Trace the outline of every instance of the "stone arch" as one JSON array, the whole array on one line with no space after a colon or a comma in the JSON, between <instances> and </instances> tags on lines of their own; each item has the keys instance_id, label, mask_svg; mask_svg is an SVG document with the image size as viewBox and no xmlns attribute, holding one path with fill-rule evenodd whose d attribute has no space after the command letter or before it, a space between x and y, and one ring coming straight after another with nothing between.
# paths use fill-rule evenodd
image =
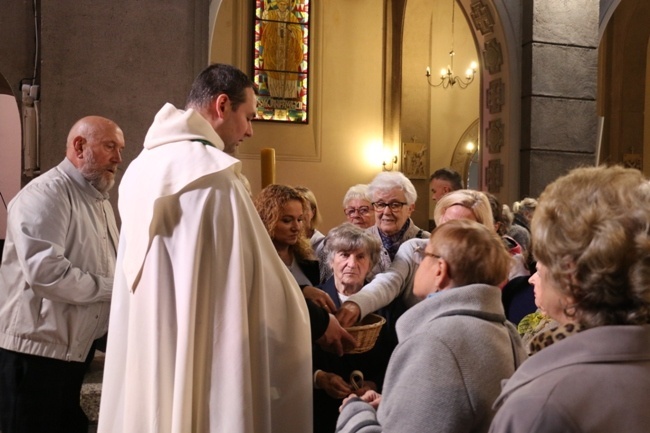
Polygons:
<instances>
[{"instance_id":1,"label":"stone arch","mask_svg":"<svg viewBox=\"0 0 650 433\"><path fill-rule=\"evenodd\" d=\"M519 197L519 166L521 115L521 7L518 2L514 3L501 0L457 0L456 4L469 24L479 57L480 73L480 84L479 101L480 105L479 142L481 153L480 188L492 192L506 203ZM395 140L395 129L402 129L399 122L401 111L401 87L403 80L401 65L404 52L400 51L408 0L391 0L387 8L387 28L391 30L387 36L386 49L386 67L391 73L387 74L386 117L386 137ZM401 140L408 141L408 135Z\"/></svg>"},{"instance_id":2,"label":"stone arch","mask_svg":"<svg viewBox=\"0 0 650 433\"><path fill-rule=\"evenodd\" d=\"M521 47L522 9L520 2L509 2L505 0L456 0L456 4L469 24L480 59L480 105L479 146L481 151L478 188L492 192L505 204L519 198L521 181L521 115L522 51ZM401 141L407 142L411 139L421 139L428 127L421 127L422 134L409 130L403 130L402 86L404 81L403 70L404 53L402 49L408 0L388 0L385 5L384 66L385 73L384 92L384 143L397 149ZM428 185L419 185L423 182L413 182L420 195L428 194Z\"/></svg>"},{"instance_id":3,"label":"stone arch","mask_svg":"<svg viewBox=\"0 0 650 433\"><path fill-rule=\"evenodd\" d=\"M599 28L599 40L601 39L605 29L615 10L618 6L622 0L600 0L600 5Z\"/></svg>"},{"instance_id":4,"label":"stone arch","mask_svg":"<svg viewBox=\"0 0 650 433\"><path fill-rule=\"evenodd\" d=\"M518 197L521 108L521 63L520 32L521 24L519 20L520 10L518 5L508 4L501 0L458 0L470 24L478 51L481 55L481 85L482 89L480 99L481 109L479 121L479 142L481 167L479 183L480 187L496 195L504 202L509 202Z\"/></svg>"}]
</instances>

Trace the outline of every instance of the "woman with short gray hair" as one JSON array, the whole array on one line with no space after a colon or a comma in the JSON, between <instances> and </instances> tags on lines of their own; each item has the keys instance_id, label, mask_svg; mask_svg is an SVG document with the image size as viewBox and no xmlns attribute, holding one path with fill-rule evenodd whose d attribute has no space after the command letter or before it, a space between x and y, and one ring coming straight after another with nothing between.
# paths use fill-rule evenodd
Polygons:
<instances>
[{"instance_id":1,"label":"woman with short gray hair","mask_svg":"<svg viewBox=\"0 0 650 433\"><path fill-rule=\"evenodd\" d=\"M375 217L372 206L370 197L368 191L368 185L362 184L358 184L349 188L344 197L343 202L343 209L347 219L351 223L363 229L369 228L375 224Z\"/></svg>"},{"instance_id":2,"label":"woman with short gray hair","mask_svg":"<svg viewBox=\"0 0 650 433\"><path fill-rule=\"evenodd\" d=\"M384 325L375 347L366 353L345 355L342 357L326 352L315 346L313 350L314 376L314 433L330 433L334 431L342 398L353 392L361 394L368 390L381 391L386 366L396 342L390 331L391 327ZM350 223L345 223L329 231L325 248L327 260L333 270L333 276L319 287L329 295L337 308L351 295L360 291L364 285L369 271L379 258L381 245L378 240L369 233ZM361 371L363 375L363 385L356 391L348 380L354 371ZM390 309L383 309L379 314L384 315L389 322L391 318Z\"/></svg>"},{"instance_id":3,"label":"woman with short gray hair","mask_svg":"<svg viewBox=\"0 0 650 433\"><path fill-rule=\"evenodd\" d=\"M367 188L372 200L372 204L375 214L375 225L367 230L382 242L382 256L380 262L372 270L373 275L387 270L401 245L407 240L415 238L427 239L431 234L421 229L414 224L410 217L415 208L415 203L417 199L417 193L411 181L403 174L399 172L382 172L377 174Z\"/></svg>"},{"instance_id":4,"label":"woman with short gray hair","mask_svg":"<svg viewBox=\"0 0 650 433\"><path fill-rule=\"evenodd\" d=\"M371 267L377 263L380 257L381 246L377 239L367 232L360 229L353 224L345 223L333 229L328 234L325 249L327 260L330 264L337 253L359 250L365 251L369 257L369 263Z\"/></svg>"}]
</instances>

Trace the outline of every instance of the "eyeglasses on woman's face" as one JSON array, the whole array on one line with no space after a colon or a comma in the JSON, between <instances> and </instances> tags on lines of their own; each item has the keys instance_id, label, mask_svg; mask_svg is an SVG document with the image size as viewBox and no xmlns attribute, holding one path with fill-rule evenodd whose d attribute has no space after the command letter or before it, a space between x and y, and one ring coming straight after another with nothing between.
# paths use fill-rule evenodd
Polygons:
<instances>
[{"instance_id":1,"label":"eyeglasses on woman's face","mask_svg":"<svg viewBox=\"0 0 650 433\"><path fill-rule=\"evenodd\" d=\"M372 204L375 210L379 212L383 212L386 207L389 207L392 212L396 212L400 211L403 207L404 206L408 204L409 203L403 202L396 201L388 203L382 202L373 202Z\"/></svg>"},{"instance_id":2,"label":"eyeglasses on woman's face","mask_svg":"<svg viewBox=\"0 0 650 433\"><path fill-rule=\"evenodd\" d=\"M362 206L357 208L351 207L345 208L344 211L345 215L349 217L352 217L355 213L361 216L369 215L370 209L368 206Z\"/></svg>"},{"instance_id":3,"label":"eyeglasses on woman's face","mask_svg":"<svg viewBox=\"0 0 650 433\"><path fill-rule=\"evenodd\" d=\"M425 257L430 257L438 259L439 259L443 258L441 256L427 251L426 250L424 246L418 246L413 250L414 256L414 258L417 264L419 264L423 261Z\"/></svg>"}]
</instances>

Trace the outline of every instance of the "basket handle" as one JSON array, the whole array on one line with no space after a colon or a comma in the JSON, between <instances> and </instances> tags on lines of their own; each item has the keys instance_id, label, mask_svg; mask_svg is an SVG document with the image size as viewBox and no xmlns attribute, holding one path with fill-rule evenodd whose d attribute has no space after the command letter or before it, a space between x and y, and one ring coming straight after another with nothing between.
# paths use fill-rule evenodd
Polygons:
<instances>
[{"instance_id":1,"label":"basket handle","mask_svg":"<svg viewBox=\"0 0 650 433\"><path fill-rule=\"evenodd\" d=\"M350 384L355 391L361 389L364 385L364 377L363 373L359 370L355 370L351 372L350 377Z\"/></svg>"}]
</instances>

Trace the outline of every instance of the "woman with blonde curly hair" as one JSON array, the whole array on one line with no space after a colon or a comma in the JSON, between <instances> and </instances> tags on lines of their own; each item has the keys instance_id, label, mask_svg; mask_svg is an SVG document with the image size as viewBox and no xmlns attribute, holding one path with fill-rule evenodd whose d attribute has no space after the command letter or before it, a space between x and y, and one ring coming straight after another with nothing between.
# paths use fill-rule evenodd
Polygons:
<instances>
[{"instance_id":1,"label":"woman with blonde curly hair","mask_svg":"<svg viewBox=\"0 0 650 433\"><path fill-rule=\"evenodd\" d=\"M318 230L318 228L322 222L322 218L315 195L309 188L302 186L296 186L295 189L303 195L307 202L307 204L304 222L306 236L310 241L313 251L317 252L326 236Z\"/></svg>"},{"instance_id":2,"label":"woman with blonde curly hair","mask_svg":"<svg viewBox=\"0 0 650 433\"><path fill-rule=\"evenodd\" d=\"M541 336L539 342L546 346L525 362L506 384L497 402L500 408L492 425L491 432L557 432L561 431L606 432L618 431L633 432L647 431L650 419L650 332L650 184L638 170L615 167L578 168L549 185L540 197L532 222L533 250L537 263L537 272L529 279L535 286L536 303L547 315L559 323L559 327Z\"/></svg>"},{"instance_id":3,"label":"woman with blonde curly hair","mask_svg":"<svg viewBox=\"0 0 650 433\"><path fill-rule=\"evenodd\" d=\"M273 184L263 189L254 201L255 206L262 221L280 257L300 285L307 285L314 286L319 283L320 275L318 263L314 258L314 254L309 241L305 234L305 226L304 217L308 204L302 193L289 186Z\"/></svg>"}]
</instances>

